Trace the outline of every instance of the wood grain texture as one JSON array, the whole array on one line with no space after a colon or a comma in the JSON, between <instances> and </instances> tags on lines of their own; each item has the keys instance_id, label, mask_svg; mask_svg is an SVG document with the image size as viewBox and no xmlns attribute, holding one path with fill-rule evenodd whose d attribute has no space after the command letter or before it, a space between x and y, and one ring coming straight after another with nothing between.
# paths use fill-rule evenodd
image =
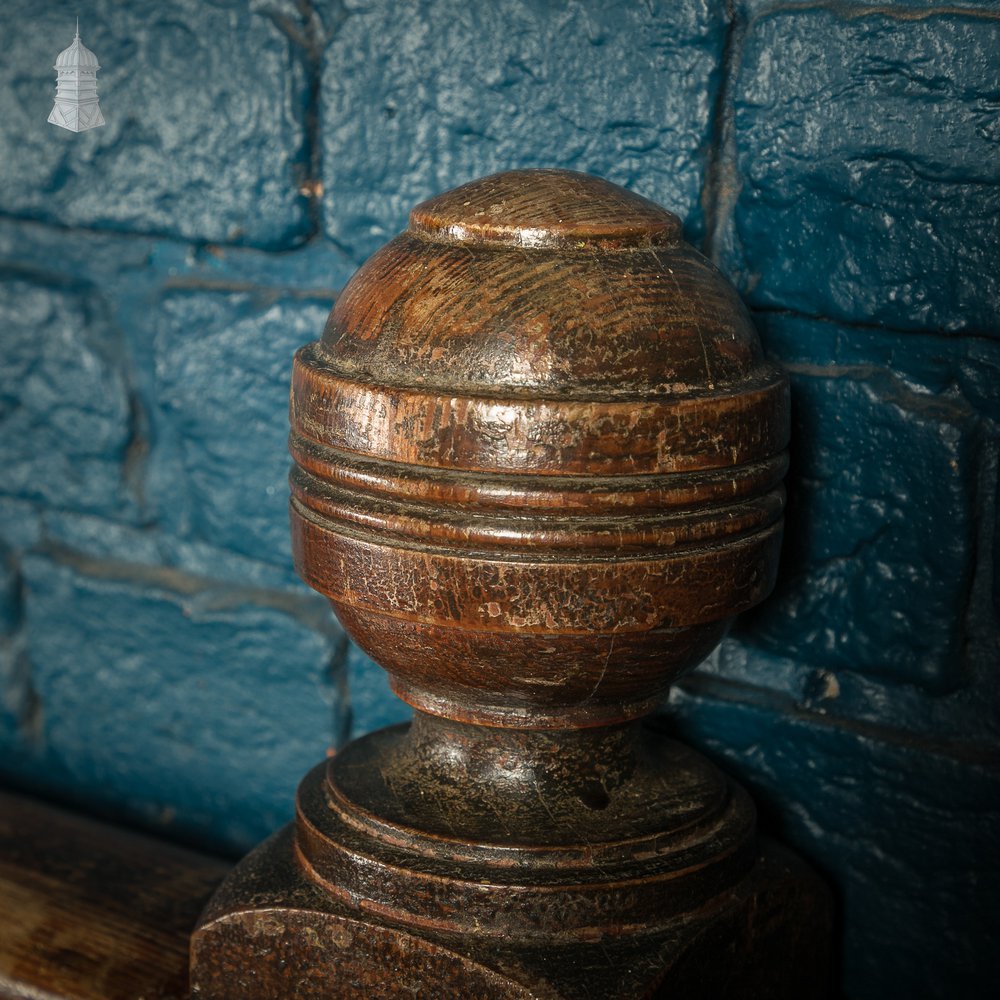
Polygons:
<instances>
[{"instance_id":1,"label":"wood grain texture","mask_svg":"<svg viewBox=\"0 0 1000 1000\"><path fill-rule=\"evenodd\" d=\"M234 996L232 952L259 956L265 939L283 958L254 958L268 997L464 996L569 998L598 996L620 997L672 995L686 961L699 981L718 957L695 944L728 926L747 954L723 944L720 969L745 976L770 933L789 941L804 927L814 968L779 971L777 997L819 996L825 903L795 875L775 891L790 902L789 914L766 926L755 922L766 884L750 797L696 753L664 738L642 722L674 681L712 651L734 616L765 598L775 582L781 537L789 419L787 379L764 358L749 316L721 274L680 239L679 221L664 209L595 177L542 169L510 172L471 183L416 207L407 230L370 258L342 292L320 339L297 352L290 396L292 553L302 579L329 598L348 634L388 671L394 691L417 710L412 724L363 736L305 777L299 789L295 827L247 859L206 912L194 938L194 987L207 1000ZM376 956L392 962L394 980L386 984L368 966Z\"/></svg>"},{"instance_id":2,"label":"wood grain texture","mask_svg":"<svg viewBox=\"0 0 1000 1000\"><path fill-rule=\"evenodd\" d=\"M6 792L0 792L0 997L10 1000L177 1000L188 997L188 939L202 906L230 868L226 862Z\"/></svg>"},{"instance_id":3,"label":"wood grain texture","mask_svg":"<svg viewBox=\"0 0 1000 1000\"><path fill-rule=\"evenodd\" d=\"M649 200L595 176L564 170L543 168L530 171L509 171L472 181L419 204L411 211L410 228L413 232L452 244L492 245L531 249L546 248L563 250L597 246L603 249L674 247L681 241L681 225L676 216Z\"/></svg>"},{"instance_id":4,"label":"wood grain texture","mask_svg":"<svg viewBox=\"0 0 1000 1000\"><path fill-rule=\"evenodd\" d=\"M565 726L609 723L639 716L708 650L701 639L765 597L774 584L784 498L782 482L789 429L787 379L763 357L755 330L737 295L711 264L680 239L679 223L669 212L604 180L564 171L538 170L496 174L415 207L409 229L373 256L344 288L320 340L297 352L291 397L293 550L300 575L330 600L353 638L388 670L396 693L423 711L492 724L524 724ZM583 635L591 638L590 656L580 648ZM578 665L566 670L568 649ZM459 680L447 664L462 664Z\"/></svg>"}]
</instances>

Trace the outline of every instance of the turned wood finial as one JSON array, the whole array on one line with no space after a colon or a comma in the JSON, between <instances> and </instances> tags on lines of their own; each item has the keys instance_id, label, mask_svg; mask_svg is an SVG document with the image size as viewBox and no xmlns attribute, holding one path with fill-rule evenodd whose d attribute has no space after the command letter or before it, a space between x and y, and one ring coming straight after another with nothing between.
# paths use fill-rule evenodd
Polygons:
<instances>
[{"instance_id":1,"label":"turned wood finial","mask_svg":"<svg viewBox=\"0 0 1000 1000\"><path fill-rule=\"evenodd\" d=\"M788 422L787 380L764 357L746 310L719 271L681 239L679 220L669 212L602 179L561 170L522 170L487 177L425 202L412 210L409 228L372 257L344 289L321 339L296 357L292 397L293 534L296 563L305 581L329 597L347 631L388 672L398 695L424 712L501 726L564 727L607 724L646 713L676 677L712 650L732 616L760 601L773 587L779 546Z\"/></svg>"},{"instance_id":2,"label":"turned wood finial","mask_svg":"<svg viewBox=\"0 0 1000 1000\"><path fill-rule=\"evenodd\" d=\"M416 709L413 722L362 736L308 774L299 788L296 824L247 858L206 912L193 944L193 983L207 1000L237 997L226 970L247 955L257 997L478 997L505 1000L725 995L784 964L770 996L801 999L822 995L826 904L810 876L773 849L760 853L750 798L703 757L642 724L675 679L711 652L734 615L761 601L774 585L780 541L789 420L787 379L764 357L746 310L720 272L682 240L678 218L647 200L596 177L559 170L521 170L477 180L415 207L408 228L369 259L343 290L320 340L301 349L295 359L291 400L292 548L301 577L330 600L347 632L388 672L395 692Z\"/></svg>"}]
</instances>

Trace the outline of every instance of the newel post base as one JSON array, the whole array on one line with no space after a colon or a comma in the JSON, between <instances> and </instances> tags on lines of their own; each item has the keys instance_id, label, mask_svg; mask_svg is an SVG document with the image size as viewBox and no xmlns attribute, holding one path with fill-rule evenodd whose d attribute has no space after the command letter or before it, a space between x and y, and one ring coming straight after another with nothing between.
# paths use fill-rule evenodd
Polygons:
<instances>
[{"instance_id":1,"label":"newel post base","mask_svg":"<svg viewBox=\"0 0 1000 1000\"><path fill-rule=\"evenodd\" d=\"M754 806L745 792L698 753L659 734L644 722L676 680L713 650L735 615L765 599L775 583L781 539L789 413L788 379L765 358L747 312L720 272L682 240L679 219L657 205L597 178L563 170L512 171L477 181L416 206L408 229L368 260L342 292L321 339L297 352L291 393L292 549L302 579L327 597L351 638L388 671L395 692L415 709L414 722L357 738L301 781L295 823L245 859L210 903L192 939L192 989L198 1000L369 1000L382 997L572 1000L763 998L817 1000L827 994L831 903L819 879L789 853L757 837Z\"/></svg>"},{"instance_id":2,"label":"newel post base","mask_svg":"<svg viewBox=\"0 0 1000 1000\"><path fill-rule=\"evenodd\" d=\"M235 1000L239 998L355 1000L410 996L494 1000L636 999L641 998L818 1000L829 994L830 898L821 880L791 852L753 834L753 810L747 797L705 760L687 748L649 732L661 764L673 765L684 828L637 838L626 854L598 844L589 858L577 846L549 848L546 867L538 847L485 851L480 843L435 842L409 830L364 829L365 817L353 816L337 781L338 761L316 767L301 784L298 819L243 860L208 906L192 939L192 994L205 1000ZM357 770L372 775L373 758L408 740L407 727L396 727L349 746Z\"/></svg>"},{"instance_id":3,"label":"newel post base","mask_svg":"<svg viewBox=\"0 0 1000 1000\"><path fill-rule=\"evenodd\" d=\"M816 1000L830 996L830 894L818 877L796 855L763 838L747 875L711 905L675 917L653 932L619 939L534 945L433 935L395 926L340 901L306 876L297 860L291 825L260 846L239 865L206 910L192 941L192 996L214 1000L379 1000L402 997L490 1000L634 1000L650 998L681 1000Z\"/></svg>"}]
</instances>

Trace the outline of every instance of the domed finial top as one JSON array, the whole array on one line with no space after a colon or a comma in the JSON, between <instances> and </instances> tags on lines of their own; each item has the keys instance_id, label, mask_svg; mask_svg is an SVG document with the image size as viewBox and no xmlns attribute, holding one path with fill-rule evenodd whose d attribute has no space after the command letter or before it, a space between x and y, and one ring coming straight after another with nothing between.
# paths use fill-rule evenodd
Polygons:
<instances>
[{"instance_id":1,"label":"domed finial top","mask_svg":"<svg viewBox=\"0 0 1000 1000\"><path fill-rule=\"evenodd\" d=\"M488 244L526 248L574 248L599 247L606 250L667 247L677 244L681 237L681 221L672 213L641 196L593 175L558 169L527 169L498 173L461 186L417 205L410 214L410 231L434 239L459 243Z\"/></svg>"},{"instance_id":2,"label":"domed finial top","mask_svg":"<svg viewBox=\"0 0 1000 1000\"><path fill-rule=\"evenodd\" d=\"M76 70L83 69L95 72L101 68L95 54L81 42L79 31L79 21L77 17L75 36L71 45L59 53L53 68L57 70Z\"/></svg>"}]
</instances>

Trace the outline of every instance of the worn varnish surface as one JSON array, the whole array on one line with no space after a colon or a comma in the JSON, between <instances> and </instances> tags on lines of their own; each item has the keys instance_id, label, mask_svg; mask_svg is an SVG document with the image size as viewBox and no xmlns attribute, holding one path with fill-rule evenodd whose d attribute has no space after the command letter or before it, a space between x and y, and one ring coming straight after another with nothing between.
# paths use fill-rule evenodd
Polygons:
<instances>
[{"instance_id":1,"label":"worn varnish surface","mask_svg":"<svg viewBox=\"0 0 1000 1000\"><path fill-rule=\"evenodd\" d=\"M559 170L512 172L467 185L416 207L410 228L369 259L340 296L321 340L300 350L295 362L291 407L293 544L298 568L308 583L329 596L352 636L389 670L396 692L423 711L496 724L524 725L537 707L536 725L593 725L638 716L649 708L678 674L706 654L727 619L761 600L773 587L780 533L788 420L787 380L764 358L749 317L733 290L709 262L680 240L678 220L664 209L600 179ZM463 697L453 697L456 678L444 659L461 665ZM433 634L434 666L428 669L427 636Z\"/></svg>"},{"instance_id":2,"label":"worn varnish surface","mask_svg":"<svg viewBox=\"0 0 1000 1000\"><path fill-rule=\"evenodd\" d=\"M415 997L424 1000L637 1000L798 1000L825 996L826 941L824 888L802 862L771 842L763 842L748 874L735 887L653 933L596 940L587 946L557 938L527 942L487 936L434 934L395 926L371 908L346 905L305 874L298 860L290 827L264 844L241 864L238 879L228 881L211 905L194 940L193 961L198 995L223 1000L306 997L384 1000Z\"/></svg>"},{"instance_id":3,"label":"worn varnish surface","mask_svg":"<svg viewBox=\"0 0 1000 1000\"><path fill-rule=\"evenodd\" d=\"M21 1000L181 1000L188 996L188 938L203 905L230 867L227 863L151 838L76 815L18 795L0 792L0 997Z\"/></svg>"},{"instance_id":4,"label":"worn varnish surface","mask_svg":"<svg viewBox=\"0 0 1000 1000\"><path fill-rule=\"evenodd\" d=\"M727 982L735 997L793 939L807 964L776 963L773 996L821 995L826 908L814 879L757 846L753 806L746 794L695 753L648 729L642 720L677 679L717 644L733 616L763 600L774 584L780 545L789 418L787 379L765 359L746 311L720 273L681 240L678 219L656 205L595 177L544 169L501 174L459 188L414 208L409 229L373 256L346 286L319 341L297 352L291 393L292 533L295 562L303 579L329 598L346 630L389 672L394 690L417 710L413 724L364 736L306 776L299 790L296 828L259 849L207 910L193 947L194 988L210 999L240 995L231 978L257 982L261 996L619 997L712 994L696 984Z\"/></svg>"}]
</instances>

